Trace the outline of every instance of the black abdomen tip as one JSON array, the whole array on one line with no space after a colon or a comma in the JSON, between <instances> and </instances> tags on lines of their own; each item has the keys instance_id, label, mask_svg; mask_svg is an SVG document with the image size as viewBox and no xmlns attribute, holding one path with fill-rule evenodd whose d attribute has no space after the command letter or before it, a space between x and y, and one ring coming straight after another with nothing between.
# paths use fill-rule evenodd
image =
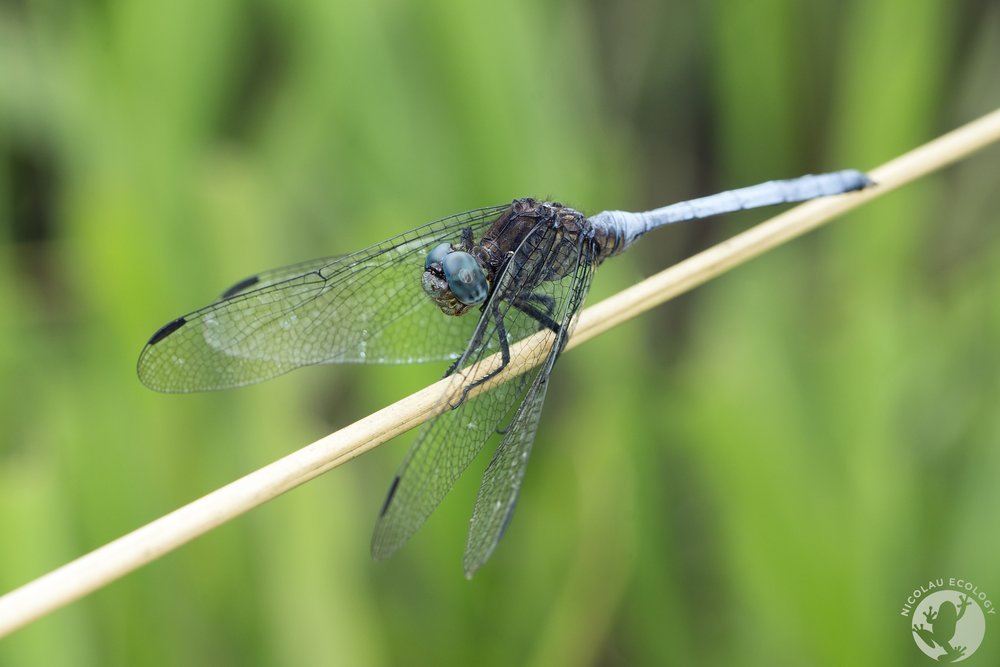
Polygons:
<instances>
[{"instance_id":1,"label":"black abdomen tip","mask_svg":"<svg viewBox=\"0 0 1000 667\"><path fill-rule=\"evenodd\" d=\"M183 316L168 323L155 332L148 341L147 345L153 345L161 341L169 335L184 325L187 321Z\"/></svg>"}]
</instances>

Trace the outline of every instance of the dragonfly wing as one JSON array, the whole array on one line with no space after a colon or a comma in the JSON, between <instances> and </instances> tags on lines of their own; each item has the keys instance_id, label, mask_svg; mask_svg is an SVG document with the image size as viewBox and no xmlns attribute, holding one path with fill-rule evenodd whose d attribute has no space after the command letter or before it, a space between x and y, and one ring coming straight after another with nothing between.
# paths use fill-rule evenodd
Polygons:
<instances>
[{"instance_id":1,"label":"dragonfly wing","mask_svg":"<svg viewBox=\"0 0 1000 667\"><path fill-rule=\"evenodd\" d=\"M496 444L523 431L523 422L518 419L533 396L538 396L537 388L547 375L557 355L556 333L535 342L545 350L547 362L489 391L461 401L466 389L476 378L458 379L444 400L458 407L443 412L422 428L394 480L376 525L372 543L372 555L377 559L387 558L402 546L423 523L452 487L456 480L487 443ZM521 293L516 281L535 285L531 276L520 275L510 267L518 266L518 253L529 251L545 258L546 249L531 245L529 236L517 251L498 282L510 290L498 287L487 304L469 348L460 360L460 368L473 365L497 349L496 341L502 330L512 343L544 328L539 320L500 295ZM590 280L576 275L569 275L561 279L547 281L530 289L536 301L549 311L552 320L565 326L559 340L564 339ZM589 275L592 269L591 263L582 261L578 274ZM538 262L539 271L545 265Z\"/></svg>"},{"instance_id":2,"label":"dragonfly wing","mask_svg":"<svg viewBox=\"0 0 1000 667\"><path fill-rule=\"evenodd\" d=\"M311 273L342 260L344 255L309 260L252 275L237 282L225 290L216 301L223 301L253 290L257 290Z\"/></svg>"},{"instance_id":3,"label":"dragonfly wing","mask_svg":"<svg viewBox=\"0 0 1000 667\"><path fill-rule=\"evenodd\" d=\"M139 378L149 387L164 392L184 392L229 388L258 382L302 366L323 363L407 363L459 358L477 324L474 319L445 316L422 291L421 280L426 252L442 242L459 242L466 228L477 234L490 225L505 207L499 206L469 212L434 222L355 253L274 270L239 282L224 293L219 301L169 323L154 334L141 353L138 363Z\"/></svg>"},{"instance_id":4,"label":"dragonfly wing","mask_svg":"<svg viewBox=\"0 0 1000 667\"><path fill-rule=\"evenodd\" d=\"M575 297L575 302L568 305L563 315L560 336L534 380L523 403L499 445L484 474L471 519L464 561L465 575L470 578L489 559L504 533L512 517L532 447L545 398L550 373L575 323L575 317L588 291L595 266L584 257L584 261L578 266L571 292Z\"/></svg>"},{"instance_id":5,"label":"dragonfly wing","mask_svg":"<svg viewBox=\"0 0 1000 667\"><path fill-rule=\"evenodd\" d=\"M485 471L471 519L464 560L464 572L469 579L487 561L504 533L512 515L526 469L545 398L547 380L537 377L523 405L497 449Z\"/></svg>"}]
</instances>

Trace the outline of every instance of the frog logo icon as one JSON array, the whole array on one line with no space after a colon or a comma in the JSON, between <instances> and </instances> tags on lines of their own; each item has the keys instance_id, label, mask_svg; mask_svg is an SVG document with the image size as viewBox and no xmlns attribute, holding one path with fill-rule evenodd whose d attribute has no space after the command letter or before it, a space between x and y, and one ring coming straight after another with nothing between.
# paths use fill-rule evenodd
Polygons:
<instances>
[{"instance_id":1,"label":"frog logo icon","mask_svg":"<svg viewBox=\"0 0 1000 667\"><path fill-rule=\"evenodd\" d=\"M959 662L969 657L979 648L985 633L985 616L975 597L953 590L940 590L925 596L914 610L912 632L915 643L927 655L937 661L947 663Z\"/></svg>"}]
</instances>

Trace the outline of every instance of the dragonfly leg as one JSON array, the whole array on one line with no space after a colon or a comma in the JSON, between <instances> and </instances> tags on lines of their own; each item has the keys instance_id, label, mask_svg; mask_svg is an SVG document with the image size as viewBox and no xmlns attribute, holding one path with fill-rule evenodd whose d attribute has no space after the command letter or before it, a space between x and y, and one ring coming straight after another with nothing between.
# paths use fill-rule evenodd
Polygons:
<instances>
[{"instance_id":1,"label":"dragonfly leg","mask_svg":"<svg viewBox=\"0 0 1000 667\"><path fill-rule=\"evenodd\" d=\"M474 236L472 228L464 228L461 235L460 246L463 251L470 253L474 246Z\"/></svg>"},{"instance_id":2,"label":"dragonfly leg","mask_svg":"<svg viewBox=\"0 0 1000 667\"><path fill-rule=\"evenodd\" d=\"M469 392L476 387L481 385L488 381L504 370L510 362L510 352L506 329L504 325L503 318L498 308L494 307L492 310L492 315L496 324L496 335L498 339L501 355L501 363L499 367L487 373L464 388L458 403L451 406L452 410L456 408L464 402Z\"/></svg>"},{"instance_id":3,"label":"dragonfly leg","mask_svg":"<svg viewBox=\"0 0 1000 667\"><path fill-rule=\"evenodd\" d=\"M519 297L512 301L512 305L531 317L538 322L541 328L546 328L558 335L561 330L561 326L550 315L543 312L529 303L527 299ZM530 295L534 297L539 295Z\"/></svg>"},{"instance_id":4,"label":"dragonfly leg","mask_svg":"<svg viewBox=\"0 0 1000 667\"><path fill-rule=\"evenodd\" d=\"M482 342L485 331L485 327L477 327L477 330L469 346L469 349L477 349ZM443 377L446 378L452 375L456 370L463 359L463 356L459 356L449 367Z\"/></svg>"},{"instance_id":5,"label":"dragonfly leg","mask_svg":"<svg viewBox=\"0 0 1000 667\"><path fill-rule=\"evenodd\" d=\"M555 333L560 344L564 346L565 342L560 335L562 330L561 325L548 315L529 303L528 299L540 301L545 305L551 297L541 294L530 294L525 298L519 297L512 300L511 304L539 323L539 330L548 329ZM510 361L510 351L502 316L498 309L493 309L493 316L497 326L496 331L500 348L502 361L499 367L476 380L465 388L459 401L450 407L455 410L465 400L469 392L474 388L488 381L506 368ZM503 434L507 429L498 429L498 433ZM449 371L449 376L453 371L457 361ZM476 341L476 346L481 342L481 338Z\"/></svg>"},{"instance_id":6,"label":"dragonfly leg","mask_svg":"<svg viewBox=\"0 0 1000 667\"><path fill-rule=\"evenodd\" d=\"M512 301L512 305L537 321L540 326L539 330L548 329L556 334L556 343L560 348L557 354L561 352L567 341L566 337L561 335L562 329L561 325L553 320L550 315L554 307L554 299L548 295L537 293L532 293ZM549 314L543 313L526 301L541 302ZM508 424L506 427L495 429L498 434L505 435L512 425ZM527 380L529 376L524 374L520 379Z\"/></svg>"},{"instance_id":7,"label":"dragonfly leg","mask_svg":"<svg viewBox=\"0 0 1000 667\"><path fill-rule=\"evenodd\" d=\"M550 295L539 292L533 292L531 293L522 294L522 299L526 301L533 301L538 303L543 306L547 314L552 315L555 308L555 298Z\"/></svg>"}]
</instances>

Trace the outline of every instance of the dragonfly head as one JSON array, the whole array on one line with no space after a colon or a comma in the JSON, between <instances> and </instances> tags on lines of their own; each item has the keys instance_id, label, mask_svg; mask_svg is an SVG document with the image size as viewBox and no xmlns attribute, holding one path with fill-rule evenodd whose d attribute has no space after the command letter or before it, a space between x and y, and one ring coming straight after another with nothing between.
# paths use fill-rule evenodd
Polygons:
<instances>
[{"instance_id":1,"label":"dragonfly head","mask_svg":"<svg viewBox=\"0 0 1000 667\"><path fill-rule=\"evenodd\" d=\"M474 306L482 304L488 296L489 288L485 272L474 256L467 252L456 250L449 243L442 243L431 250L426 257L422 283L424 290L446 315L462 315Z\"/></svg>"}]
</instances>

